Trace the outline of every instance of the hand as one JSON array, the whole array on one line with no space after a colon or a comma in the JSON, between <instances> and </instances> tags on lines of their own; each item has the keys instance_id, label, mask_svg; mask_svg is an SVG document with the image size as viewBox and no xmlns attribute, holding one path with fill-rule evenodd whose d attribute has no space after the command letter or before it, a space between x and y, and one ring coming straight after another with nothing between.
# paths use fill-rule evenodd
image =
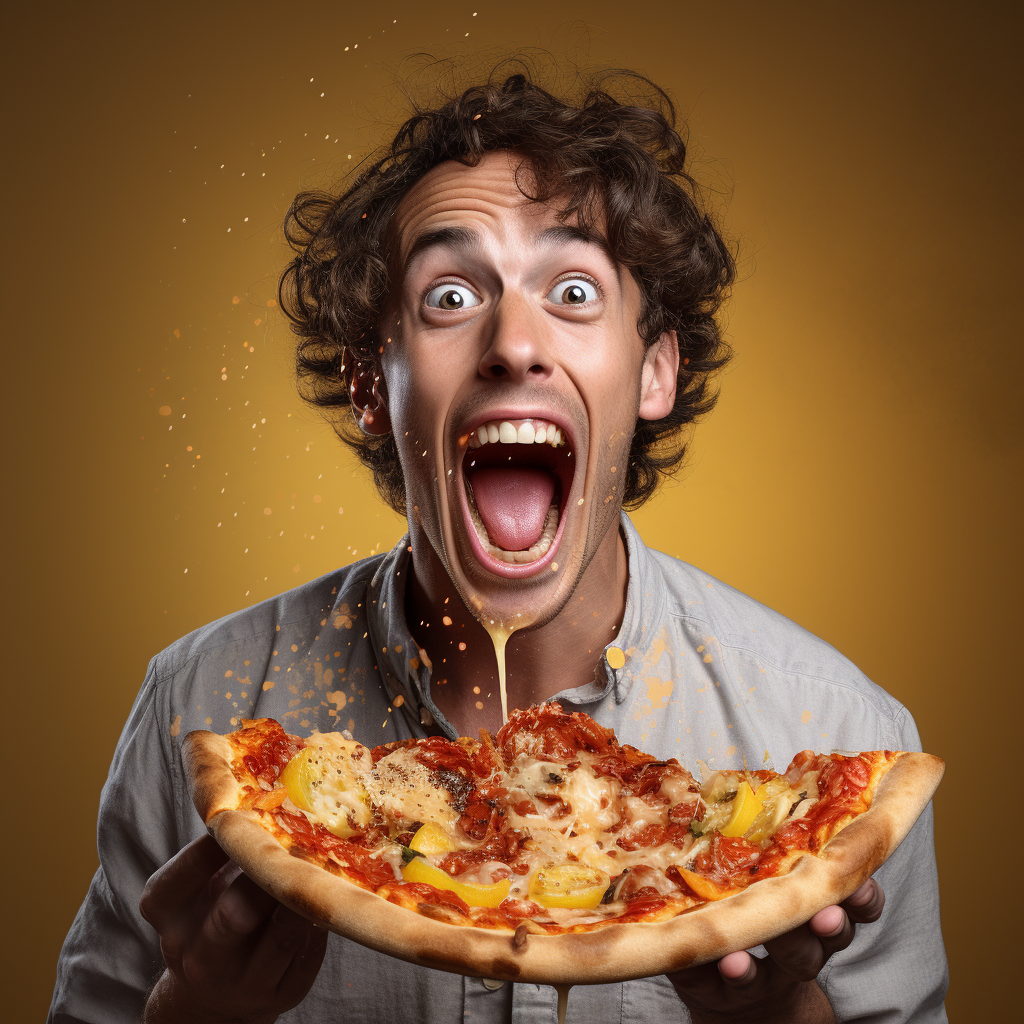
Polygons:
<instances>
[{"instance_id":1,"label":"hand","mask_svg":"<svg viewBox=\"0 0 1024 1024\"><path fill-rule=\"evenodd\" d=\"M140 902L140 913L159 932L161 949L167 968L148 998L143 1020L148 1024L184 1022L191 1024L258 1024L275 1021L280 1014L298 1004L310 990L324 958L328 934L270 896L243 873L210 836L203 836L185 847L150 878Z\"/></svg>"},{"instance_id":2,"label":"hand","mask_svg":"<svg viewBox=\"0 0 1024 1024\"><path fill-rule=\"evenodd\" d=\"M716 962L667 975L690 1012L693 1024L709 1024L714 1021L797 1024L834 1024L835 1019L826 996L815 979L831 955L847 947L854 937L854 924L877 921L884 907L884 893L876 881L870 879L841 904L825 908L803 925L764 944L769 956L760 960L743 951L731 953Z\"/></svg>"}]
</instances>

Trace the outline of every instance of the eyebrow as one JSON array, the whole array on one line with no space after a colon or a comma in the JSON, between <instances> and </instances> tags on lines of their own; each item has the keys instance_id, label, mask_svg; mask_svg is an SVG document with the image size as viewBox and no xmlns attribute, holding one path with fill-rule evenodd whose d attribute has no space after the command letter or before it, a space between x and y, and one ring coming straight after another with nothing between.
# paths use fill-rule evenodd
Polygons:
<instances>
[{"instance_id":1,"label":"eyebrow","mask_svg":"<svg viewBox=\"0 0 1024 1024\"><path fill-rule=\"evenodd\" d=\"M590 231L585 231L577 226L569 225L560 225L547 228L539 235L537 241L545 243L551 242L574 243L582 243L596 246L600 248L608 260L615 269L616 275L619 275L619 265L606 239L598 233Z\"/></svg>"},{"instance_id":2,"label":"eyebrow","mask_svg":"<svg viewBox=\"0 0 1024 1024\"><path fill-rule=\"evenodd\" d=\"M430 249L440 247L461 251L468 251L480 247L480 237L474 230L458 227L444 227L422 233L415 239L405 260L406 274L414 262ZM620 276L620 268L606 239L595 232L589 232L573 225L559 225L547 228L538 235L536 240L541 244L559 243L582 243L599 247L615 269L616 275Z\"/></svg>"},{"instance_id":3,"label":"eyebrow","mask_svg":"<svg viewBox=\"0 0 1024 1024\"><path fill-rule=\"evenodd\" d=\"M407 274L412 265L423 253L432 248L439 247L444 247L457 250L467 251L479 246L479 237L475 232L465 228L453 227L445 227L423 233L415 239L404 262L404 269Z\"/></svg>"}]
</instances>

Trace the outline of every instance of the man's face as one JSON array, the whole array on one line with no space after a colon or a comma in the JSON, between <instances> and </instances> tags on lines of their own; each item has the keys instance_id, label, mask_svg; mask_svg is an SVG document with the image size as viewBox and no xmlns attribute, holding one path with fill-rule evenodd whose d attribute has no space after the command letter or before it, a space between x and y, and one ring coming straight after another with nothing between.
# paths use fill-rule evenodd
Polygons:
<instances>
[{"instance_id":1,"label":"man's face","mask_svg":"<svg viewBox=\"0 0 1024 1024\"><path fill-rule=\"evenodd\" d=\"M674 362L670 373L672 393L665 405L669 376L655 352L675 345L654 347L647 355L636 327L641 298L633 276L615 264L602 244L559 222L556 207L529 202L512 178L520 157L494 151L473 168L451 161L434 168L408 192L397 211L391 306L380 357L387 389L387 406L404 473L413 545L427 540L469 608L514 627L545 623L563 607L597 553L614 551L629 447L638 413L654 418L667 414L674 396Z\"/></svg>"}]
</instances>

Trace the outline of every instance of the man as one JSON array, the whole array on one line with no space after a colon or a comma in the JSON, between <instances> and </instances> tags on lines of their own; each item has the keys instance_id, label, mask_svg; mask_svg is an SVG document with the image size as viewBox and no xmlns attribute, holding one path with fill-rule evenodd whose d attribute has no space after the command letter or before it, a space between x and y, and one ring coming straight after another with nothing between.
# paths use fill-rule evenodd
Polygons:
<instances>
[{"instance_id":1,"label":"man","mask_svg":"<svg viewBox=\"0 0 1024 1024\"><path fill-rule=\"evenodd\" d=\"M469 735L502 723L493 638L507 632L508 700L515 708L553 697L614 728L621 740L690 764L785 763L822 731L840 749L921 749L911 716L825 643L692 567L647 549L620 509L640 504L684 455L679 431L714 403L707 379L726 359L714 315L733 276L733 262L683 169L684 147L660 92L651 108L621 104L596 87L578 104L566 104L516 74L410 119L387 152L341 197L306 193L293 204L286 229L297 254L282 282L282 304L297 330L299 374L314 402L345 414L337 429L370 468L385 499L408 515L410 533L396 548L200 630L155 658L119 743L100 809L100 868L62 952L51 1021L253 1021L550 1021L556 996L551 988L467 979L405 964L320 931L271 899L236 869L207 835L183 788L179 741L193 727L229 731L243 717L271 716L298 732L346 728L368 745L435 732ZM573 990L570 1021L942 1021L945 983L930 816L926 814L890 861L851 898L761 949L676 975Z\"/></svg>"}]
</instances>

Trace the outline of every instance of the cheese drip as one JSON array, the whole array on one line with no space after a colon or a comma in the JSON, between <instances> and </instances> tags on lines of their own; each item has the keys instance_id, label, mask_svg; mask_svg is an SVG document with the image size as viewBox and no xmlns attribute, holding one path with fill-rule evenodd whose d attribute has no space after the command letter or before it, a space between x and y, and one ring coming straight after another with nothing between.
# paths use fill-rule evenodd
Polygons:
<instances>
[{"instance_id":1,"label":"cheese drip","mask_svg":"<svg viewBox=\"0 0 1024 1024\"><path fill-rule=\"evenodd\" d=\"M569 992L572 986L569 984L559 984L553 986L557 993L557 1010L558 1024L565 1024L566 1011Z\"/></svg>"},{"instance_id":2,"label":"cheese drip","mask_svg":"<svg viewBox=\"0 0 1024 1024\"><path fill-rule=\"evenodd\" d=\"M502 622L496 623L493 619L482 623L490 638L494 647L497 664L503 725L508 722L507 690L506 681L506 660L505 655L507 642L516 627L508 627Z\"/></svg>"}]
</instances>

